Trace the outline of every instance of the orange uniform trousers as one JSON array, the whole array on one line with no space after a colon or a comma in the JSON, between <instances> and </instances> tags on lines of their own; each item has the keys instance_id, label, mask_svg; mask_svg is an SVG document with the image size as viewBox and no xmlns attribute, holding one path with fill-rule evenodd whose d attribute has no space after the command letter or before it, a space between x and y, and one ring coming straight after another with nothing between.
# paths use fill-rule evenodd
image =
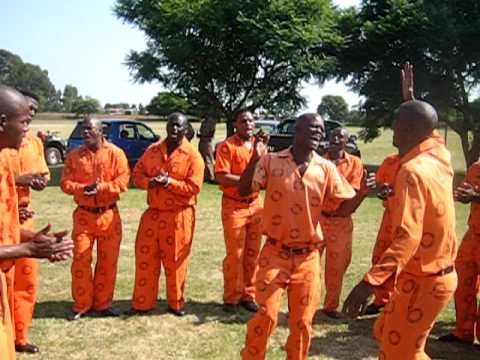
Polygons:
<instances>
[{"instance_id":1,"label":"orange uniform trousers","mask_svg":"<svg viewBox=\"0 0 480 360\"><path fill-rule=\"evenodd\" d=\"M14 334L12 320L10 314L9 298L8 295L6 274L0 269L0 360L15 360ZM13 271L13 267L12 269L9 271Z\"/></svg>"},{"instance_id":2,"label":"orange uniform trousers","mask_svg":"<svg viewBox=\"0 0 480 360\"><path fill-rule=\"evenodd\" d=\"M19 345L23 345L27 344L28 331L31 326L34 310L37 295L38 281L38 261L33 258L21 258L15 260L14 293L14 299L13 314L15 333L15 343ZM22 229L26 229L31 231L35 231L33 219L29 219L21 225Z\"/></svg>"},{"instance_id":3,"label":"orange uniform trousers","mask_svg":"<svg viewBox=\"0 0 480 360\"><path fill-rule=\"evenodd\" d=\"M116 207L100 214L96 214L78 207L73 214L73 228L72 237L74 244L74 256L71 268L72 280L72 294L74 301L73 312L85 313L92 309L98 311L104 310L111 307L115 285L120 244L122 237L122 228L120 216ZM93 246L96 241L97 249L97 259L93 277L91 267Z\"/></svg>"},{"instance_id":4,"label":"orange uniform trousers","mask_svg":"<svg viewBox=\"0 0 480 360\"><path fill-rule=\"evenodd\" d=\"M352 255L353 223L352 216L346 217L322 217L320 221L325 241L324 245L320 250L320 256L322 256L323 250L326 249L325 268L325 280L326 292L323 309L326 311L336 311L339 305L340 298L342 289L343 279L347 269L350 264Z\"/></svg>"},{"instance_id":5,"label":"orange uniform trousers","mask_svg":"<svg viewBox=\"0 0 480 360\"><path fill-rule=\"evenodd\" d=\"M480 289L480 234L475 232L472 228L469 228L459 248L459 251L455 263L458 276L458 286L454 296L455 300L456 318L456 325L454 335L464 340L473 342L476 337L480 340L480 305L477 300Z\"/></svg>"},{"instance_id":6,"label":"orange uniform trousers","mask_svg":"<svg viewBox=\"0 0 480 360\"><path fill-rule=\"evenodd\" d=\"M249 204L231 199L224 196L222 202L222 218L226 251L226 255L223 262L224 288L223 303L238 304L241 300L255 300L255 272L261 244L261 224L262 210L260 202L258 198Z\"/></svg>"},{"instance_id":7,"label":"orange uniform trousers","mask_svg":"<svg viewBox=\"0 0 480 360\"><path fill-rule=\"evenodd\" d=\"M150 310L154 308L157 301L161 268L163 264L167 286L167 298L168 306L176 310L182 309L184 305L184 289L195 221L195 211L193 207L187 207L171 211L164 211L152 208L147 209L142 216L137 234L135 246L135 258L136 262L135 283L132 304L133 308L139 310Z\"/></svg>"},{"instance_id":8,"label":"orange uniform trousers","mask_svg":"<svg viewBox=\"0 0 480 360\"><path fill-rule=\"evenodd\" d=\"M288 320L290 332L285 348L288 360L299 360L307 357L312 335L312 323L319 301L320 273L319 252L315 250L303 255L290 254L267 242L261 251L256 280L256 301L260 307L258 311L247 323L246 345L241 352L242 359L264 359L266 354L268 339L277 324L282 294L286 288L288 297L289 320Z\"/></svg>"},{"instance_id":9,"label":"orange uniform trousers","mask_svg":"<svg viewBox=\"0 0 480 360\"><path fill-rule=\"evenodd\" d=\"M446 306L452 297L457 285L457 275L454 271L448 274L420 277L402 273L398 278L392 297L375 323L374 332L380 347L379 360L426 360L431 358L424 351L427 339L437 317Z\"/></svg>"},{"instance_id":10,"label":"orange uniform trousers","mask_svg":"<svg viewBox=\"0 0 480 360\"><path fill-rule=\"evenodd\" d=\"M380 227L375 244L373 249L372 258L372 265L377 264L384 252L390 247L392 240L392 232L391 217L388 209L385 209ZM387 280L380 286L375 286L374 291L374 304L379 306L383 306L387 304L393 292L394 286L394 277L392 277Z\"/></svg>"}]
</instances>

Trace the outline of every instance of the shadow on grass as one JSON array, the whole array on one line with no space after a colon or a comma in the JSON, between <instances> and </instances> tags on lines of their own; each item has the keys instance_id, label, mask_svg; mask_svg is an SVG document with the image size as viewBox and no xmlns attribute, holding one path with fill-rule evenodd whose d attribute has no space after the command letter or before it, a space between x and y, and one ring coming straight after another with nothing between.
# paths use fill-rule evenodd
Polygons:
<instances>
[{"instance_id":1,"label":"shadow on grass","mask_svg":"<svg viewBox=\"0 0 480 360\"><path fill-rule=\"evenodd\" d=\"M222 308L222 304L214 302L203 302L192 300L188 300L185 305L185 311L186 315L195 315L196 319L192 323L196 326L211 322L219 322L225 324L245 324L252 315L245 310L240 309L237 314L229 314L224 312ZM39 319L65 319L71 310L73 305L73 301L45 301L36 304L34 318ZM129 318L125 314L131 307L131 300L114 300L112 306L116 310L121 314L121 318ZM165 299L159 299L156 306L152 311L140 316L155 316L167 314L168 305Z\"/></svg>"},{"instance_id":2,"label":"shadow on grass","mask_svg":"<svg viewBox=\"0 0 480 360\"><path fill-rule=\"evenodd\" d=\"M358 359L368 357L376 357L378 353L378 347L375 339L373 335L373 327L376 317L368 317L353 321L346 322L347 331L327 331L324 336L317 336L312 339L310 351L310 356L316 356L320 355L335 359ZM444 343L438 341L437 338L452 331L454 323L439 321L435 325L429 337L426 347L426 353L433 359L449 359L476 360L480 359L480 345L471 345ZM328 324L333 325L341 323L326 319L320 316L315 319L315 324Z\"/></svg>"}]
</instances>

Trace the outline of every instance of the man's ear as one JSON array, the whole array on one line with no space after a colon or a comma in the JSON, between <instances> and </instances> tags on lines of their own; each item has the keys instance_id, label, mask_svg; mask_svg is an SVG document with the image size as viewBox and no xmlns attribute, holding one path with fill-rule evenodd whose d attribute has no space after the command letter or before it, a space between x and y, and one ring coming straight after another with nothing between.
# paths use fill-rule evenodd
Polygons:
<instances>
[{"instance_id":1,"label":"man's ear","mask_svg":"<svg viewBox=\"0 0 480 360\"><path fill-rule=\"evenodd\" d=\"M5 123L6 125L7 118L6 114L0 114L0 131L3 132L5 128Z\"/></svg>"}]
</instances>

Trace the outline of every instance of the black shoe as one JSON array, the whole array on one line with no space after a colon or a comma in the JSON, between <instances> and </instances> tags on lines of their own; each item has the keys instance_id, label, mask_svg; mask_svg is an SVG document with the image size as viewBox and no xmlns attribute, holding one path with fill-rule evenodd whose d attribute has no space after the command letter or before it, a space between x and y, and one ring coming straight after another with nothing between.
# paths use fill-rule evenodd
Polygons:
<instances>
[{"instance_id":1,"label":"black shoe","mask_svg":"<svg viewBox=\"0 0 480 360\"><path fill-rule=\"evenodd\" d=\"M457 343L468 344L472 345L474 341L470 341L462 339L458 337L451 333L449 334L438 337L438 341L449 343Z\"/></svg>"},{"instance_id":2,"label":"black shoe","mask_svg":"<svg viewBox=\"0 0 480 360\"><path fill-rule=\"evenodd\" d=\"M32 354L39 353L39 347L33 344L28 343L24 345L21 345L15 344L15 348L16 352L24 353L28 353Z\"/></svg>"},{"instance_id":3,"label":"black shoe","mask_svg":"<svg viewBox=\"0 0 480 360\"><path fill-rule=\"evenodd\" d=\"M236 304L224 303L222 308L224 312L231 314L236 314L238 311L238 305Z\"/></svg>"},{"instance_id":4,"label":"black shoe","mask_svg":"<svg viewBox=\"0 0 480 360\"><path fill-rule=\"evenodd\" d=\"M100 310L96 311L96 316L99 317L117 317L120 315L118 311L112 308L106 308L108 309Z\"/></svg>"},{"instance_id":5,"label":"black shoe","mask_svg":"<svg viewBox=\"0 0 480 360\"><path fill-rule=\"evenodd\" d=\"M84 313L72 311L67 315L67 320L71 321L75 321L80 319L86 316L86 314Z\"/></svg>"},{"instance_id":6,"label":"black shoe","mask_svg":"<svg viewBox=\"0 0 480 360\"><path fill-rule=\"evenodd\" d=\"M252 300L247 300L239 302L241 307L242 307L249 312L254 313L256 313L257 312L259 308L257 304Z\"/></svg>"},{"instance_id":7,"label":"black shoe","mask_svg":"<svg viewBox=\"0 0 480 360\"><path fill-rule=\"evenodd\" d=\"M178 317L182 317L186 314L185 313L184 309L174 309L170 307L168 307L167 312L172 314Z\"/></svg>"},{"instance_id":8,"label":"black shoe","mask_svg":"<svg viewBox=\"0 0 480 360\"><path fill-rule=\"evenodd\" d=\"M378 305L373 303L368 305L364 313L364 315L374 315L379 314L384 307L386 305Z\"/></svg>"},{"instance_id":9,"label":"black shoe","mask_svg":"<svg viewBox=\"0 0 480 360\"><path fill-rule=\"evenodd\" d=\"M131 308L123 313L125 314L123 315L130 316L139 316L146 315L151 311L149 310L141 310L133 308Z\"/></svg>"},{"instance_id":10,"label":"black shoe","mask_svg":"<svg viewBox=\"0 0 480 360\"><path fill-rule=\"evenodd\" d=\"M344 316L339 312L334 310L330 311L328 311L323 309L321 310L322 314L323 314L328 317L335 320L343 320L344 318Z\"/></svg>"}]
</instances>

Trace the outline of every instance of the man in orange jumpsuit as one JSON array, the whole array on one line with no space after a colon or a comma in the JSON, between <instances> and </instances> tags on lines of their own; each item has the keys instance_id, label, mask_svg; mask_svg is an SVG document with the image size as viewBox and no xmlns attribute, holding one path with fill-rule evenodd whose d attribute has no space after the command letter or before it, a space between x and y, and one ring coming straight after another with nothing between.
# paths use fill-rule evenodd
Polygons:
<instances>
[{"instance_id":1,"label":"man in orange jumpsuit","mask_svg":"<svg viewBox=\"0 0 480 360\"><path fill-rule=\"evenodd\" d=\"M135 258L136 262L135 283L131 308L127 314L132 315L148 312L154 308L157 300L160 271L162 264L166 275L168 312L178 316L184 316L184 287L195 222L195 204L203 182L204 172L204 164L200 154L185 138L188 122L184 114L174 113L168 116L166 139L150 146L138 161L133 172L133 180L137 187L147 190L148 209L143 213L139 226L135 246Z\"/></svg>"},{"instance_id":2,"label":"man in orange jumpsuit","mask_svg":"<svg viewBox=\"0 0 480 360\"><path fill-rule=\"evenodd\" d=\"M266 138L257 137L253 155L247 168L241 176L239 191L240 195L247 196L266 187L263 221L263 233L268 237L259 257L256 279L256 300L260 308L247 324L246 344L241 353L242 359L265 359L268 338L276 326L282 293L287 290L289 306L289 325L290 333L285 347L288 359L294 360L307 358L312 332L312 321L319 302L320 270L319 248L325 246L320 223L321 210L325 201L353 198L356 194L346 180L339 175L332 163L324 159L315 152L324 133L324 122L318 114L303 114L297 120L293 146L277 153L266 154Z\"/></svg>"},{"instance_id":3,"label":"man in orange jumpsuit","mask_svg":"<svg viewBox=\"0 0 480 360\"><path fill-rule=\"evenodd\" d=\"M28 101L23 95L11 88L0 85L0 212L3 216L0 216L0 354L2 359L10 360L15 358L14 336L13 325L10 313L9 302L13 303L13 292L9 293L7 289L7 275L12 282L14 278L14 260L23 257L49 258L51 261L64 260L71 254L72 242L64 239L66 232L53 234L49 233L50 225L36 234L28 230L20 230L18 206L18 201L15 186L14 165L10 153L11 149L19 149L30 124L31 116ZM9 300L8 295L12 296Z\"/></svg>"},{"instance_id":4,"label":"man in orange jumpsuit","mask_svg":"<svg viewBox=\"0 0 480 360\"><path fill-rule=\"evenodd\" d=\"M329 317L336 319L341 318L337 310L339 303L344 275L350 263L352 254L353 226L352 215L338 216L334 213L340 205L338 201L333 202L326 202L323 209L323 215L320 220L325 242L326 255L325 262L325 279L326 293L322 312ZM346 129L342 128L336 128L331 132L328 147L324 157L332 162L336 167L338 172L347 180L354 190L358 192L361 187L361 183L364 172L363 164L359 157L347 153L345 149L348 139L348 133ZM320 256L322 255L324 248L320 248Z\"/></svg>"},{"instance_id":5,"label":"man in orange jumpsuit","mask_svg":"<svg viewBox=\"0 0 480 360\"><path fill-rule=\"evenodd\" d=\"M261 224L262 208L258 192L253 193L246 197L239 196L238 187L240 177L246 168L252 156L254 139L253 134L255 123L253 116L249 111L240 111L234 116L235 135L228 138L218 147L215 168L216 180L220 185L223 192L222 205L222 218L226 250L226 255L223 262L224 285L223 308L225 312L236 313L238 304L248 311L255 312L259 309L255 301L254 275L261 243Z\"/></svg>"},{"instance_id":6,"label":"man in orange jumpsuit","mask_svg":"<svg viewBox=\"0 0 480 360\"><path fill-rule=\"evenodd\" d=\"M458 255L455 264L458 275L458 286L454 296L456 313L456 325L453 333L439 337L439 341L464 343L473 344L476 338L480 340L480 308L477 299L480 289L480 195L479 191L480 183L480 160L471 165L464 181L454 192L455 199L463 203L471 203L471 209L468 223L469 227L459 248Z\"/></svg>"},{"instance_id":7,"label":"man in orange jumpsuit","mask_svg":"<svg viewBox=\"0 0 480 360\"><path fill-rule=\"evenodd\" d=\"M396 175L400 167L400 156L397 154L393 154L386 157L378 169L376 174L376 178L379 188L378 196L383 202L384 211L381 223L373 250L372 257L372 265L377 264L384 252L390 247L392 239L391 210L395 204L392 202L393 198L393 190L392 186L395 180ZM374 302L368 306L365 311L365 315L371 315L378 314L388 302L393 291L394 285L394 278L390 278L384 283L374 288Z\"/></svg>"},{"instance_id":8,"label":"man in orange jumpsuit","mask_svg":"<svg viewBox=\"0 0 480 360\"><path fill-rule=\"evenodd\" d=\"M31 196L30 189L40 191L44 189L49 177L49 170L44 158L43 142L29 130L23 139L19 151L13 150L9 152L14 165L15 181L17 189L21 223L22 228L33 231L34 225L31 217L33 213L30 209ZM37 260L32 258L23 258L15 260L14 298L13 313L15 321L15 347L17 352L36 353L40 350L37 346L27 342L28 330L31 324L35 305L38 282L37 278L38 268ZM38 109L38 100L34 94L22 92L29 103L32 119Z\"/></svg>"},{"instance_id":9,"label":"man in orange jumpsuit","mask_svg":"<svg viewBox=\"0 0 480 360\"><path fill-rule=\"evenodd\" d=\"M456 252L455 217L452 188L453 180L453 171L448 150L434 138L433 131L438 122L436 111L427 103L415 100L406 102L399 107L394 125L393 143L399 150L401 164L394 183L393 201L397 205L391 209L393 235L391 244L378 261L351 292L344 304L344 311L350 318L354 318L364 311L369 297L373 292L375 287L381 285L391 278L395 278L395 289L390 300L375 324L374 332L380 346L379 359L429 359L424 350L426 341L437 317L453 295L457 284L457 277L454 267Z\"/></svg>"},{"instance_id":10,"label":"man in orange jumpsuit","mask_svg":"<svg viewBox=\"0 0 480 360\"><path fill-rule=\"evenodd\" d=\"M120 243L122 238L122 226L117 203L120 193L127 191L129 179L129 168L127 159L123 151L103 138L101 121L87 116L83 121L82 128L83 145L69 153L66 160L61 181L61 188L66 194L73 195L77 207L73 214L73 228L72 237L75 245L74 256L71 269L72 279L72 294L74 301L72 312L69 316L69 320L78 320L91 310L95 311L99 316L118 316L117 312L112 307L112 301L114 292ZM93 278L91 269L92 255L92 249L96 240L97 246L97 261Z\"/></svg>"}]
</instances>

